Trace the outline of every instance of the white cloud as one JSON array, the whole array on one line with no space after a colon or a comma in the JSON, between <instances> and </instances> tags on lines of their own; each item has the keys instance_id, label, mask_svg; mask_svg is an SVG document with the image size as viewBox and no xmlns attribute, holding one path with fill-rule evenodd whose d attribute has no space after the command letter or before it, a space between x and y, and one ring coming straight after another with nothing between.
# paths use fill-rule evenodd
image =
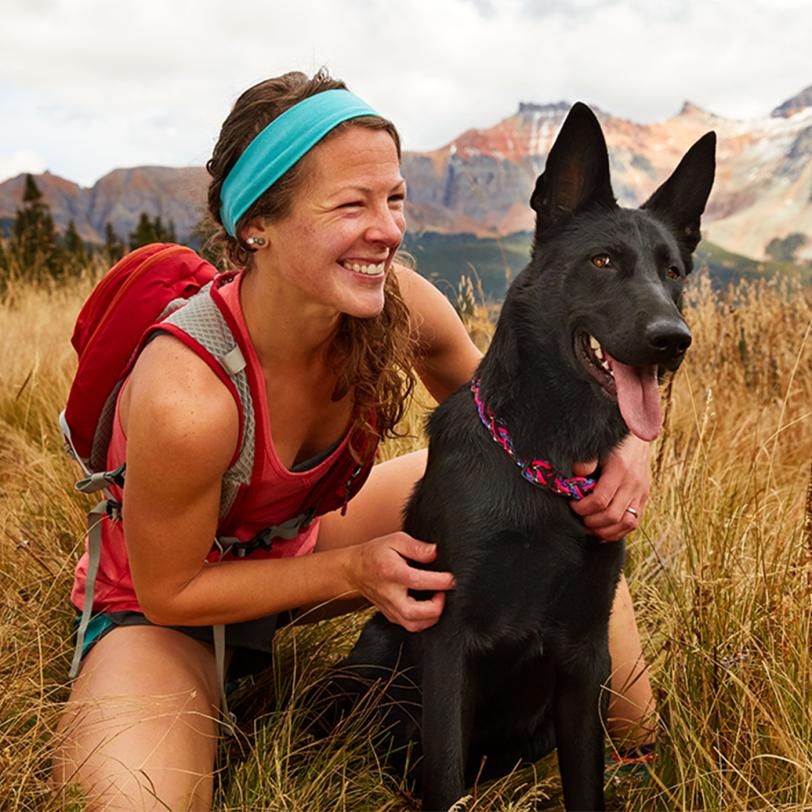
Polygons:
<instances>
[{"instance_id":1,"label":"white cloud","mask_svg":"<svg viewBox=\"0 0 812 812\"><path fill-rule=\"evenodd\" d=\"M256 81L294 68L310 73L323 64L399 126L406 149L438 148L469 127L491 125L514 112L519 101L585 100L613 114L645 122L675 115L686 98L726 117L759 117L812 82L806 39L812 27L812 4L798 0L715 1L566 0L304 0L237 5L226 0L116 0L13 0L5 4L0 40L0 155L26 148L43 156L49 169L86 185L114 167L142 164L202 164L209 155L221 123L237 93Z\"/></svg>"}]
</instances>

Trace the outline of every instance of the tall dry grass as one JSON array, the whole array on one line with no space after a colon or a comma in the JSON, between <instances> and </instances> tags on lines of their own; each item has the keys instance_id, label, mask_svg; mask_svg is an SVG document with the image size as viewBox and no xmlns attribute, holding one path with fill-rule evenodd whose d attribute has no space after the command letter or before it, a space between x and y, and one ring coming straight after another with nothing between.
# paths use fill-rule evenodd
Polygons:
<instances>
[{"instance_id":1,"label":"tall dry grass","mask_svg":"<svg viewBox=\"0 0 812 812\"><path fill-rule=\"evenodd\" d=\"M690 356L668 391L666 431L653 449L654 487L641 530L629 542L628 575L657 696L660 717L659 757L649 782L617 777L608 779L611 806L626 810L812 809L812 470L812 307L809 294L787 282L744 285L720 297L702 280L689 291L687 313L695 337ZM0 808L17 810L82 809L78 795L52 795L47 788L48 761L55 721L65 698L73 613L67 601L75 559L81 547L86 503L71 491L76 472L62 451L55 420L65 396L74 364L68 341L74 317L93 280L90 274L62 286L11 285L0 304L0 678ZM222 744L215 809L390 810L407 808L408 791L383 769L381 756L370 743L373 724L362 714L330 741L315 740L303 727L303 694L350 645L363 617L289 630L279 635L276 667L238 691L234 702L244 722L241 735ZM469 809L520 810L561 804L554 757L476 790ZM484 345L494 326L488 314L474 308L464 314L470 329ZM387 456L411 449L419 438L389 444ZM406 419L418 436L423 410L415 405Z\"/></svg>"}]
</instances>

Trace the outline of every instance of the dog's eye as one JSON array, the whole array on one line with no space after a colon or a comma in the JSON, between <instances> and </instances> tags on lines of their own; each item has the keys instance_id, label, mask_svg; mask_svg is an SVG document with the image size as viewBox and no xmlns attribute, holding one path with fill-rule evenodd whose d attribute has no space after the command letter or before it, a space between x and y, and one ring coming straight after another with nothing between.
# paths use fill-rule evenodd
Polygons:
<instances>
[{"instance_id":1,"label":"dog's eye","mask_svg":"<svg viewBox=\"0 0 812 812\"><path fill-rule=\"evenodd\" d=\"M611 266L611 259L608 255L604 254L599 254L592 257L591 261L594 266L598 268L605 268Z\"/></svg>"},{"instance_id":2,"label":"dog's eye","mask_svg":"<svg viewBox=\"0 0 812 812\"><path fill-rule=\"evenodd\" d=\"M676 266L670 266L666 271L666 276L670 279L678 279L682 276L679 270Z\"/></svg>"}]
</instances>

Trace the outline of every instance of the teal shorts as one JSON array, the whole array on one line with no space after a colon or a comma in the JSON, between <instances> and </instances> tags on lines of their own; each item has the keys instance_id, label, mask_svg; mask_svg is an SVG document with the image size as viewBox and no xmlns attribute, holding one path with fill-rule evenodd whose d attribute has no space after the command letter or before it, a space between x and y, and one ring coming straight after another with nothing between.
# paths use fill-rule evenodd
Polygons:
<instances>
[{"instance_id":1,"label":"teal shorts","mask_svg":"<svg viewBox=\"0 0 812 812\"><path fill-rule=\"evenodd\" d=\"M290 613L286 612L279 615L273 615L246 622L227 625L225 630L226 646L235 650L229 666L228 676L232 680L258 672L269 666L272 660L272 642L277 629L289 623L291 619ZM103 612L92 617L86 631L82 652L82 660L93 646L113 629L120 626L153 625L142 613L132 611ZM213 645L213 634L211 626L173 626L167 627ZM75 626L78 630L80 616L76 616Z\"/></svg>"}]
</instances>

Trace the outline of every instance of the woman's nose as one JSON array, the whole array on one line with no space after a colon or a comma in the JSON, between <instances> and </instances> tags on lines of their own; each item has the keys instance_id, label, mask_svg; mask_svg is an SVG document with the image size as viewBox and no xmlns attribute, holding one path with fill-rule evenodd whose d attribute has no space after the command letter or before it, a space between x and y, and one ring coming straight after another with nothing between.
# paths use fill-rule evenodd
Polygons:
<instances>
[{"instance_id":1,"label":"woman's nose","mask_svg":"<svg viewBox=\"0 0 812 812\"><path fill-rule=\"evenodd\" d=\"M371 242L378 242L395 247L402 241L405 231L405 220L402 210L393 210L388 206L376 213L366 232L366 238Z\"/></svg>"}]
</instances>

